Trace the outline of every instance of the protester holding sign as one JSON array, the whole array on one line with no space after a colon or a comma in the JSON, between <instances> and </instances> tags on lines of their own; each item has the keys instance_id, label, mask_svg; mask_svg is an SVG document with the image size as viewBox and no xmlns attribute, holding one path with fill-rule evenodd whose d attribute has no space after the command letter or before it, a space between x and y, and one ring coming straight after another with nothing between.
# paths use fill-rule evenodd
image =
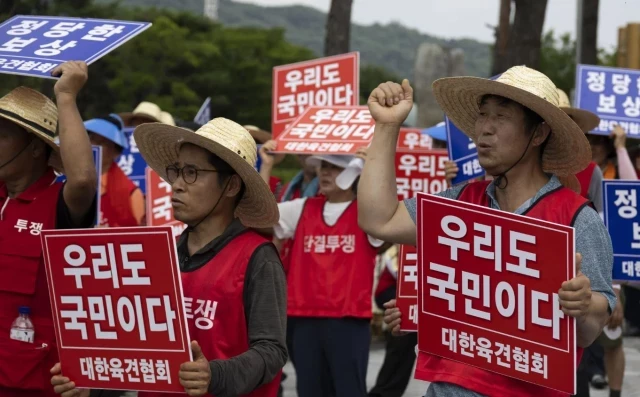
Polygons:
<instances>
[{"instance_id":1,"label":"protester holding sign","mask_svg":"<svg viewBox=\"0 0 640 397\"><path fill-rule=\"evenodd\" d=\"M599 216L581 196L562 185L560 180L578 190L578 183L573 175L586 167L590 160L588 143L582 131L558 106L557 88L545 75L522 65L508 70L495 80L467 77L446 78L434 82L434 95L446 114L477 146L481 165L495 180L471 183L444 191L442 196L576 228L577 276L557 286L562 313L577 319L578 361L582 348L592 343L602 330L615 304L615 296L611 287L612 252L610 239ZM384 83L373 91L368 102L376 123L376 130L359 188L359 222L365 231L387 241L416 245L416 199L398 202L395 192L395 177L392 170L399 127L411 108L413 100L413 90L406 79L402 84ZM416 372L416 378L432 382L426 396L458 395L462 396L491 395L552 396L565 394L481 369L420 352ZM400 314L391 301L384 320L398 331Z\"/></svg>"},{"instance_id":2,"label":"protester holding sign","mask_svg":"<svg viewBox=\"0 0 640 397\"><path fill-rule=\"evenodd\" d=\"M0 396L36 396L49 395L53 392L44 375L57 361L57 350L39 233L44 229L88 228L94 225L96 210L95 196L97 180L91 145L76 104L77 95L87 80L87 65L82 62L67 62L54 69L52 74L60 77L54 88L58 107L42 94L24 87L19 87L0 99L0 196L2 224L0 231L0 352ZM23 306L29 311L34 327L27 343L16 339L9 331ZM54 166L59 172L64 169L67 179L65 184L55 182ZM59 132L60 146L54 144Z\"/></svg>"},{"instance_id":3,"label":"protester holding sign","mask_svg":"<svg viewBox=\"0 0 640 397\"><path fill-rule=\"evenodd\" d=\"M637 180L638 178L626 147L626 132L617 124L609 137L601 135L592 134L588 134L587 137L591 146L593 161L596 162L601 169L605 179L614 179Z\"/></svg>"},{"instance_id":4,"label":"protester holding sign","mask_svg":"<svg viewBox=\"0 0 640 397\"><path fill-rule=\"evenodd\" d=\"M254 168L257 152L253 138L242 126L223 118L216 118L194 132L182 128L153 123L136 127L135 138L141 153L150 167L172 186L172 202L176 219L189 225L178 242L178 257L182 274L182 284L194 360L181 366L180 381L188 395L260 396L271 397L277 393L281 370L287 359L285 340L286 312L286 281L277 252L270 242L250 228L270 228L277 222L279 215L275 198ZM58 393L74 389L69 380L58 376L53 379ZM148 397L153 394L139 392L139 397Z\"/></svg>"},{"instance_id":5,"label":"protester holding sign","mask_svg":"<svg viewBox=\"0 0 640 397\"><path fill-rule=\"evenodd\" d=\"M383 242L368 236L357 225L356 181L362 168L357 165L367 153L360 149L357 160L354 156L323 155L310 157L306 162L318 168L319 190L322 197L301 198L279 204L280 222L273 228L276 239L293 239L291 262L287 275L288 293L288 315L292 332L293 355L297 378L297 392L300 397L323 397L331 395L338 397L367 396L366 375L369 353L373 279L376 254ZM263 157L269 154L262 150Z\"/></svg>"},{"instance_id":6,"label":"protester holding sign","mask_svg":"<svg viewBox=\"0 0 640 397\"><path fill-rule=\"evenodd\" d=\"M88 120L84 123L92 144L102 148L102 155L101 198L100 203L101 219L100 226L105 227L123 227L140 226L145 214L145 206L144 197L141 191L124 173L118 166L116 162L124 149L129 147L128 141L123 131L124 126L121 118L116 114L111 114L105 117Z\"/></svg>"}]
</instances>

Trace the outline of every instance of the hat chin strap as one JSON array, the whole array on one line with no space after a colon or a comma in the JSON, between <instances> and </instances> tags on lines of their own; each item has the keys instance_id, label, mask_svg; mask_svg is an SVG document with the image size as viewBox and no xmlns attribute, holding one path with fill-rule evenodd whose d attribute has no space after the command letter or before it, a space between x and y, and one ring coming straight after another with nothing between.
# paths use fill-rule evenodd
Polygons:
<instances>
[{"instance_id":1,"label":"hat chin strap","mask_svg":"<svg viewBox=\"0 0 640 397\"><path fill-rule=\"evenodd\" d=\"M26 145L15 155L9 160L0 166L0 168L2 168L11 163L21 155L32 143L34 138L32 137Z\"/></svg>"},{"instance_id":2,"label":"hat chin strap","mask_svg":"<svg viewBox=\"0 0 640 397\"><path fill-rule=\"evenodd\" d=\"M197 226L198 226L212 214L219 204L230 182L231 178L232 177L229 177L216 202L212 209L199 221L193 226L190 226L185 230L189 233L195 230Z\"/></svg>"},{"instance_id":3,"label":"hat chin strap","mask_svg":"<svg viewBox=\"0 0 640 397\"><path fill-rule=\"evenodd\" d=\"M538 128L537 126L536 128L531 134L531 136L525 149L519 159L506 170L494 177L495 185L498 188L504 190L508 185L508 179L506 176L507 173L522 161L522 160L526 154L534 136ZM504 186L501 186L503 181L505 182Z\"/></svg>"}]
</instances>

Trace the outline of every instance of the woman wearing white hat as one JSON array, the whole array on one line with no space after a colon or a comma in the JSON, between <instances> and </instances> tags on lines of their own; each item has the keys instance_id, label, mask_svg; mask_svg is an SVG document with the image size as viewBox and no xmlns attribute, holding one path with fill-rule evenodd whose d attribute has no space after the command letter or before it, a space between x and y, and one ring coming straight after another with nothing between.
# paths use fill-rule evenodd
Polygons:
<instances>
[{"instance_id":1,"label":"woman wearing white hat","mask_svg":"<svg viewBox=\"0 0 640 397\"><path fill-rule=\"evenodd\" d=\"M299 397L363 397L367 395L366 376L370 342L370 322L372 315L372 295L375 258L382 242L367 235L357 224L358 205L356 199L355 184L362 168L362 158L367 153L361 149L359 156L327 155L308 157L307 162L317 168L320 197L301 198L279 204L280 220L274 228L276 239L293 239L287 276L289 331L291 335L297 382L297 392ZM261 155L267 156L266 149L261 149Z\"/></svg>"},{"instance_id":2,"label":"woman wearing white hat","mask_svg":"<svg viewBox=\"0 0 640 397\"><path fill-rule=\"evenodd\" d=\"M277 251L269 241L250 228L270 228L278 221L279 215L275 198L254 168L257 152L253 138L243 127L227 119L216 118L194 132L182 128L156 123L147 123L136 128L134 135L139 149L147 164L173 187L172 202L175 218L189 225L178 242L178 253L185 301L194 303L186 309L194 361L181 365L180 382L190 396L213 395L263 397L274 397L278 390L281 371L287 360L285 339L286 317L286 280ZM57 374L52 380L57 393L69 392L74 388L70 380ZM214 302L204 310L196 311L196 302ZM161 396L167 395L138 392L138 397Z\"/></svg>"},{"instance_id":3,"label":"woman wearing white hat","mask_svg":"<svg viewBox=\"0 0 640 397\"><path fill-rule=\"evenodd\" d=\"M434 82L433 89L436 99L449 118L476 143L481 165L494 180L473 183L443 191L442 196L519 214L574 227L576 231L577 264L581 264L581 270L576 277L559 286L560 306L566 315L577 318L578 361L584 347L589 346L602 330L615 304L615 296L611 288L612 250L609 236L599 216L576 191L580 189L574 174L586 167L591 158L589 146L583 132L558 105L558 94L555 86L543 73L518 65L508 70L495 80L467 77L444 78ZM398 203L396 196L394 166L395 149L400 125L410 110L413 100L413 92L407 79L402 84L384 83L374 90L369 99L369 107L376 122L376 128L359 187L359 221L364 230L379 238L397 243L416 244L416 200L412 199ZM419 351L415 377L432 382L426 396L507 396L561 396L565 394ZM385 321L397 331L400 326L400 313L392 300L385 314ZM560 177L571 189L563 187Z\"/></svg>"},{"instance_id":4,"label":"woman wearing white hat","mask_svg":"<svg viewBox=\"0 0 640 397\"><path fill-rule=\"evenodd\" d=\"M43 376L58 359L52 314L40 239L41 230L50 229L88 228L94 224L96 212L95 202L97 179L90 143L76 104L77 95L87 80L87 66L82 62L67 62L56 68L52 74L60 77L54 88L57 105L40 93L25 87L18 87L0 99L0 352L0 396L14 397L49 396L54 391ZM12 322L25 310L29 312L35 328L33 333L11 332ZM64 168L67 179L65 184L56 182L55 167L60 171ZM59 133L60 147L54 143Z\"/></svg>"}]
</instances>

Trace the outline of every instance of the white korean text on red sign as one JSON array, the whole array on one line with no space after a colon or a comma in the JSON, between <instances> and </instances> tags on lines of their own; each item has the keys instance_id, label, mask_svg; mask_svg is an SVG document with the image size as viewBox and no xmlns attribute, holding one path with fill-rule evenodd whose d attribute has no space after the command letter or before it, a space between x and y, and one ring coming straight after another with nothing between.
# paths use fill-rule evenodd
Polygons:
<instances>
[{"instance_id":1,"label":"white korean text on red sign","mask_svg":"<svg viewBox=\"0 0 640 397\"><path fill-rule=\"evenodd\" d=\"M354 106L359 104L359 52L354 52L345 54L317 59L309 61L275 67L273 71L272 123L272 134L275 139L309 106Z\"/></svg>"},{"instance_id":2,"label":"white korean text on red sign","mask_svg":"<svg viewBox=\"0 0 640 397\"><path fill-rule=\"evenodd\" d=\"M184 392L178 378L180 364L191 361L190 342L184 309L180 274L172 230L167 227L149 228L115 228L95 230L44 230L41 236L59 354L63 374L73 380L78 388L176 392Z\"/></svg>"},{"instance_id":3,"label":"white korean text on red sign","mask_svg":"<svg viewBox=\"0 0 640 397\"><path fill-rule=\"evenodd\" d=\"M561 309L557 293L563 282L574 277L575 269L574 229L568 227L431 195L418 194L418 293L419 299L418 330L418 344L421 351L571 394L575 393L576 355L575 319L565 316Z\"/></svg>"},{"instance_id":4,"label":"white korean text on red sign","mask_svg":"<svg viewBox=\"0 0 640 397\"><path fill-rule=\"evenodd\" d=\"M277 138L277 152L282 152L304 154L342 154L347 155L355 153L359 148L368 146L373 136L375 123L367 107L362 106L324 107L310 106Z\"/></svg>"}]
</instances>

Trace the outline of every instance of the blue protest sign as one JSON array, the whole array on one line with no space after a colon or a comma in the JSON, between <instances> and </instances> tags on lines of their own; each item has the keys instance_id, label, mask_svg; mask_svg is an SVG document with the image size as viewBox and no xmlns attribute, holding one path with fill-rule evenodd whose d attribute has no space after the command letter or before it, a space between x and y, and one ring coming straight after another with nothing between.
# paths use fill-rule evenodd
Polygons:
<instances>
[{"instance_id":1,"label":"blue protest sign","mask_svg":"<svg viewBox=\"0 0 640 397\"><path fill-rule=\"evenodd\" d=\"M640 138L640 71L627 69L586 65L577 65L576 82L575 107L595 113L602 119L598 128L591 132L595 134L608 135L618 123L631 138Z\"/></svg>"},{"instance_id":2,"label":"blue protest sign","mask_svg":"<svg viewBox=\"0 0 640 397\"><path fill-rule=\"evenodd\" d=\"M262 145L257 145L257 152L258 150L257 156L257 160L254 168L259 172L260 171L261 163L262 162L261 157L259 151Z\"/></svg>"},{"instance_id":3,"label":"blue protest sign","mask_svg":"<svg viewBox=\"0 0 640 397\"><path fill-rule=\"evenodd\" d=\"M102 148L99 146L92 146L92 152L97 176L99 181L102 174ZM101 218L100 203L101 198L100 189L100 184L98 181L96 205L97 213L95 218L96 222L95 224L96 226L100 225ZM66 176L63 174L59 174L55 173L57 174L56 182L64 183L66 180Z\"/></svg>"},{"instance_id":4,"label":"blue protest sign","mask_svg":"<svg viewBox=\"0 0 640 397\"><path fill-rule=\"evenodd\" d=\"M211 99L210 97L207 97L198 112L194 119L194 122L199 123L197 124L203 125L210 121L211 119L211 111L210 107Z\"/></svg>"},{"instance_id":5,"label":"blue protest sign","mask_svg":"<svg viewBox=\"0 0 640 397\"><path fill-rule=\"evenodd\" d=\"M129 148L123 150L123 151L117 162L119 166L122 170L132 181L135 184L140 188L143 194L146 194L145 170L147 165L139 151L133 136L133 128L128 127L123 130L129 142Z\"/></svg>"},{"instance_id":6,"label":"blue protest sign","mask_svg":"<svg viewBox=\"0 0 640 397\"><path fill-rule=\"evenodd\" d=\"M45 78L53 78L50 74L53 69L64 62L72 60L80 60L90 64L150 27L152 23L46 16L26 16L18 15L0 24L0 73L14 74Z\"/></svg>"},{"instance_id":7,"label":"blue protest sign","mask_svg":"<svg viewBox=\"0 0 640 397\"><path fill-rule=\"evenodd\" d=\"M485 175L484 169L480 166L476 146L472 140L453 124L449 118L445 116L445 123L447 135L447 146L449 158L456 163L459 171L456 177L452 180L452 184L456 185L466 181Z\"/></svg>"},{"instance_id":8,"label":"blue protest sign","mask_svg":"<svg viewBox=\"0 0 640 397\"><path fill-rule=\"evenodd\" d=\"M604 207L604 220L611 237L614 255L613 280L629 280L640 281L640 217L638 213L638 197L640 197L640 181L603 181Z\"/></svg>"}]
</instances>

